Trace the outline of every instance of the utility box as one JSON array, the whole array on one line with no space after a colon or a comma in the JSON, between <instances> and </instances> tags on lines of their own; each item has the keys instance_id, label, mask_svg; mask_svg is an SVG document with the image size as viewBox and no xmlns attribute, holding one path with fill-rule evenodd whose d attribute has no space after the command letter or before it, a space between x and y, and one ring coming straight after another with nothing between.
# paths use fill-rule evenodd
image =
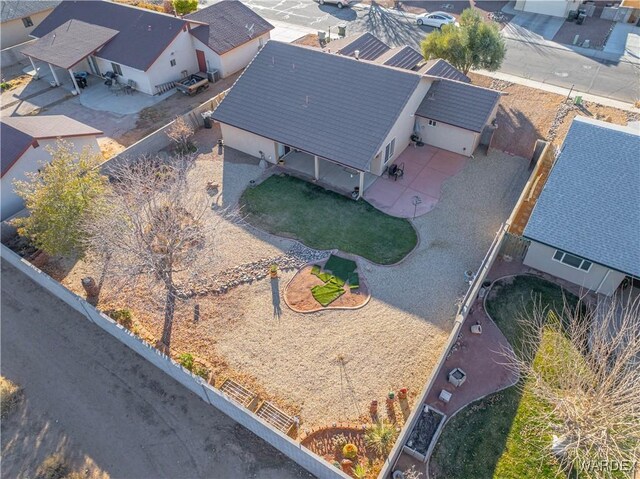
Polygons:
<instances>
[{"instance_id":1,"label":"utility box","mask_svg":"<svg viewBox=\"0 0 640 479\"><path fill-rule=\"evenodd\" d=\"M210 83L214 83L218 81L220 79L220 75L218 70L214 69L215 70L208 70L207 73L208 80Z\"/></svg>"}]
</instances>

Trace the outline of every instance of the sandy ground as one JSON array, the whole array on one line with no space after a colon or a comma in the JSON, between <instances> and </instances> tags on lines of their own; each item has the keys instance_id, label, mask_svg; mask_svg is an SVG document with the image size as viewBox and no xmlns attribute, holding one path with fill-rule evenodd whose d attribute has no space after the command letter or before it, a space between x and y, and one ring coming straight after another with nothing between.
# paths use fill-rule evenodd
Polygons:
<instances>
[{"instance_id":1,"label":"sandy ground","mask_svg":"<svg viewBox=\"0 0 640 479\"><path fill-rule=\"evenodd\" d=\"M489 77L474 73L468 73L473 83L480 86L497 89L505 93L501 99L497 115L498 129L495 134L492 143L492 147L519 156L529 158L533 152L534 146L537 139L553 139L554 144L561 145L574 117L578 115L588 116L593 118L610 121L615 124L626 125L630 117L628 113L622 110L585 101L582 107L572 107L568 113L557 122L558 113L566 98L560 95L517 84L495 80Z\"/></svg>"},{"instance_id":2,"label":"sandy ground","mask_svg":"<svg viewBox=\"0 0 640 479\"><path fill-rule=\"evenodd\" d=\"M339 297L327 306L323 307L313 296L311 289L316 286L321 286L325 283L315 275L311 274L312 266L307 266L299 271L287 284L283 292L284 298L287 304L293 309L303 312L310 312L320 310L342 308L356 308L361 306L367 302L370 296L366 281L363 275L359 273L359 288L352 290L346 283L343 287L344 293Z\"/></svg>"},{"instance_id":3,"label":"sandy ground","mask_svg":"<svg viewBox=\"0 0 640 479\"><path fill-rule=\"evenodd\" d=\"M53 296L46 292L3 261L2 266L2 374L24 388L24 404L8 420L2 422L2 478L34 477L34 469L47 456L55 451L64 453L72 459L71 464L82 471L88 468L91 478L101 477L100 470L115 478L241 478L286 479L311 477L307 473L259 438L215 409Z\"/></svg>"},{"instance_id":4,"label":"sandy ground","mask_svg":"<svg viewBox=\"0 0 640 479\"><path fill-rule=\"evenodd\" d=\"M388 391L408 386L411 399L415 398L429 376L449 333L458 301L465 291L463 271L477 268L499 226L508 216L527 177L527 161L500 153L492 153L469 162L463 171L445 183L441 200L432 212L415 220L421 243L405 261L394 267L383 267L361 260L361 271L371 288L372 298L364 308L351 311L325 311L308 314L296 314L280 301L282 290L294 273L284 273L276 289L268 279L235 288L225 295L199 298L200 320L194 323L193 302L178 305L174 326L173 353L189 352L213 365L218 386L223 377L231 377L292 414L300 415L303 427L324 425L337 421L355 420L366 414L371 400L383 401ZM209 180L219 185L219 193L211 199L220 206L234 205L250 180L264 174L255 159L229 149L224 160L212 148L217 138L214 130L201 130L196 139L202 152L191 175L194 188L205 188ZM293 245L292 241L277 238L249 227L234 224L228 226L217 247L220 257L216 271L281 253ZM141 304L141 300L109 294L107 284L100 307L128 307L136 310L136 318L155 339L159 338L162 326L161 304ZM94 266L79 261L66 275L62 283L81 294L80 279L87 274L99 276Z\"/></svg>"}]
</instances>

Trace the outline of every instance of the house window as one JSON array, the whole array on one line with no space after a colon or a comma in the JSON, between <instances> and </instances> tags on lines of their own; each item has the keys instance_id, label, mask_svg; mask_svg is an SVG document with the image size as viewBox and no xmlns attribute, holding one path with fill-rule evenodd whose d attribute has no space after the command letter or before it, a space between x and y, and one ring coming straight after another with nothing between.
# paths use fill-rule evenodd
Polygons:
<instances>
[{"instance_id":1,"label":"house window","mask_svg":"<svg viewBox=\"0 0 640 479\"><path fill-rule=\"evenodd\" d=\"M176 66L176 61L175 59L171 59L170 61L170 65L173 67Z\"/></svg>"},{"instance_id":2,"label":"house window","mask_svg":"<svg viewBox=\"0 0 640 479\"><path fill-rule=\"evenodd\" d=\"M385 163L386 163L393 157L395 146L395 137L394 139L393 139L386 145L385 152Z\"/></svg>"},{"instance_id":3,"label":"house window","mask_svg":"<svg viewBox=\"0 0 640 479\"><path fill-rule=\"evenodd\" d=\"M32 20L29 16L22 18L23 23L26 29L27 28L31 27L34 25Z\"/></svg>"},{"instance_id":4,"label":"house window","mask_svg":"<svg viewBox=\"0 0 640 479\"><path fill-rule=\"evenodd\" d=\"M112 71L115 73L121 76L123 75L121 67L119 64L111 62Z\"/></svg>"},{"instance_id":5,"label":"house window","mask_svg":"<svg viewBox=\"0 0 640 479\"><path fill-rule=\"evenodd\" d=\"M428 122L429 126L435 127L437 124L438 123L434 120L429 119Z\"/></svg>"},{"instance_id":6,"label":"house window","mask_svg":"<svg viewBox=\"0 0 640 479\"><path fill-rule=\"evenodd\" d=\"M553 259L571 267L582 270L588 272L593 264L589 261L574 255L565 252L561 250L556 250L554 254Z\"/></svg>"}]
</instances>

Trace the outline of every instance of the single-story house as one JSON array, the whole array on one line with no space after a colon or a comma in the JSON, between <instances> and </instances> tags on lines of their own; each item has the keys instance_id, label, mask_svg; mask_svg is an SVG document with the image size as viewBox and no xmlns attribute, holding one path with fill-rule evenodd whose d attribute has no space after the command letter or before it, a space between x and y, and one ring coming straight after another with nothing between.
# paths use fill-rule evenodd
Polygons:
<instances>
[{"instance_id":1,"label":"single-story house","mask_svg":"<svg viewBox=\"0 0 640 479\"><path fill-rule=\"evenodd\" d=\"M417 135L423 142L470 156L477 145L478 130L494 121L500 96L498 92L456 81L443 79L400 68L308 47L272 41L266 44L246 69L214 112L213 119L220 123L225 145L272 163L284 161L285 157L306 162L311 177L318 180L321 169L337 165L349 174L359 176L359 195L365 191L365 175L380 176ZM442 104L448 104L450 109L461 109L460 113L446 115L441 110ZM340 89L330 86L320 79L331 79L330 85L341 85Z\"/></svg>"},{"instance_id":2,"label":"single-story house","mask_svg":"<svg viewBox=\"0 0 640 479\"><path fill-rule=\"evenodd\" d=\"M270 31L274 29L272 25L238 0L224 0L185 16L186 19L197 21L205 24L196 27L191 30L200 71L207 71L218 70L220 77L226 77L244 68L250 62L260 49L270 38Z\"/></svg>"},{"instance_id":3,"label":"single-story house","mask_svg":"<svg viewBox=\"0 0 640 479\"><path fill-rule=\"evenodd\" d=\"M640 132L639 128L623 127L584 117L575 117L544 187L534 207L523 234L530 242L524 261L526 265L604 295L613 295L626 277L640 278L640 143Z\"/></svg>"},{"instance_id":4,"label":"single-story house","mask_svg":"<svg viewBox=\"0 0 640 479\"><path fill-rule=\"evenodd\" d=\"M422 74L468 83L471 83L471 79L446 61L442 59L434 59L428 61L418 69L418 72Z\"/></svg>"},{"instance_id":5,"label":"single-story house","mask_svg":"<svg viewBox=\"0 0 640 479\"><path fill-rule=\"evenodd\" d=\"M386 44L369 32L366 32L332 41L324 47L324 51L328 53L335 53L352 57L357 59L374 61L381 64L411 70L415 69L418 65L423 63L424 59L421 53L408 45L392 48Z\"/></svg>"},{"instance_id":6,"label":"single-story house","mask_svg":"<svg viewBox=\"0 0 640 479\"><path fill-rule=\"evenodd\" d=\"M580 0L516 0L514 7L514 9L520 11L566 18L569 12L573 10L577 11L583 2Z\"/></svg>"},{"instance_id":7,"label":"single-story house","mask_svg":"<svg viewBox=\"0 0 640 479\"><path fill-rule=\"evenodd\" d=\"M52 1L44 0L40 1L28 0L3 0L0 3L0 48L5 49L25 42L30 40L32 31L46 18L61 1Z\"/></svg>"},{"instance_id":8,"label":"single-story house","mask_svg":"<svg viewBox=\"0 0 640 479\"><path fill-rule=\"evenodd\" d=\"M203 22L194 18L180 17L109 1L66 1L60 3L32 33L38 40L21 51L32 61L35 70L37 62L45 62L49 67L56 85L69 73L77 94L82 93L74 79L74 72L83 71L101 77L108 71L118 74L118 81L146 94L157 94L169 90L179 80L193 73L211 71L212 80L232 73L246 66L268 36L269 25L237 0L225 0L194 15L207 19ZM234 18L233 22L252 21L256 26L240 30L236 22L231 29L228 24Z\"/></svg>"},{"instance_id":9,"label":"single-story house","mask_svg":"<svg viewBox=\"0 0 640 479\"><path fill-rule=\"evenodd\" d=\"M0 134L2 139L0 156L1 164L1 191L0 214L2 222L24 208L23 200L14 192L13 181L18 180L26 180L26 172L35 172L43 165L52 159L47 147L55 147L56 140L63 139L71 143L76 151L81 151L85 148L89 148L99 154L100 150L96 138L104 133L64 115L44 116L4 117L0 122Z\"/></svg>"}]
</instances>

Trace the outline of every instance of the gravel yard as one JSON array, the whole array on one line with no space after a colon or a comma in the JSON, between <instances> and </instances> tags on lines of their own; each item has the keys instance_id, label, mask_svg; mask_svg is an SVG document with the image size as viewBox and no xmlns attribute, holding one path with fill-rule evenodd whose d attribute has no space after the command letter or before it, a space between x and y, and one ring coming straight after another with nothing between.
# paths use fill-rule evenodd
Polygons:
<instances>
[{"instance_id":1,"label":"gravel yard","mask_svg":"<svg viewBox=\"0 0 640 479\"><path fill-rule=\"evenodd\" d=\"M371 288L372 300L362 309L350 311L331 310L308 314L297 314L288 309L280 297L286 283L293 277L295 270L283 271L278 282L262 279L238 286L221 295L199 297L200 319L194 322L194 302L178 305L174 326L173 347L175 354L189 352L209 362L218 381L224 376L235 378L261 396L271 400L290 413L300 415L303 428L357 419L367 413L370 400L383 401L388 391L408 386L411 400L419 393L437 360L453 322L457 302L466 290L463 274L465 270L477 268L501 223L506 220L527 178L527 161L503 153L491 152L490 156L479 156L468 162L464 170L445 183L440 201L434 210L413 222L421 237L417 249L397 266L377 266L360 258L359 267ZM265 173L258 165L258 160L229 149L223 162L215 148L216 130L201 130L196 137L200 153L196 165L190 173L194 188L206 188L209 181L216 185L212 200L219 208L234 206L251 179L258 179ZM219 274L240 265L282 255L297 244L237 223L226 226L217 248L220 259L215 269ZM136 318L155 339L159 338L162 326L162 310L142 307L142 299L124 299L106 286L100 305L104 309L117 305L134 309ZM97 277L97 272L84 262L78 262L62 281L77 292L81 292L80 279L89 272ZM311 254L305 250L296 254L304 256Z\"/></svg>"}]
</instances>

